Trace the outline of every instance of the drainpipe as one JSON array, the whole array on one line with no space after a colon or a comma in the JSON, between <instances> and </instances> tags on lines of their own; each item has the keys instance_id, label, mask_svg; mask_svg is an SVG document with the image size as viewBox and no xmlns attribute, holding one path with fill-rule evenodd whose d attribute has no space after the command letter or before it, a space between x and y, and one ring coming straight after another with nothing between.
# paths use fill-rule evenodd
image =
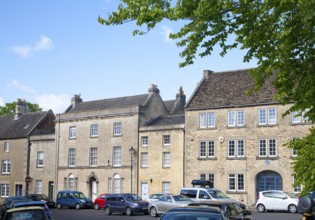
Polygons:
<instances>
[{"instance_id":1,"label":"drainpipe","mask_svg":"<svg viewBox=\"0 0 315 220\"><path fill-rule=\"evenodd\" d=\"M26 176L25 180L26 184L26 195L28 195L29 191L29 183L31 182L30 173L30 157L31 147L32 143L30 142L30 138L31 137L27 136L27 157L26 172Z\"/></svg>"}]
</instances>

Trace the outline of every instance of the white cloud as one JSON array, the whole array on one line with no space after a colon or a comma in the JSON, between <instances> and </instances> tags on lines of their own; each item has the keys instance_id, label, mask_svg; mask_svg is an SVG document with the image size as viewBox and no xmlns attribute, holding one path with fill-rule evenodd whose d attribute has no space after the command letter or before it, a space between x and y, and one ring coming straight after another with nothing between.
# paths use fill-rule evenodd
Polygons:
<instances>
[{"instance_id":1,"label":"white cloud","mask_svg":"<svg viewBox=\"0 0 315 220\"><path fill-rule=\"evenodd\" d=\"M164 25L161 26L161 27L163 31L162 34L164 35L164 39L166 42L170 42L173 40L169 38L170 33L172 33L172 29L171 28Z\"/></svg>"},{"instance_id":2,"label":"white cloud","mask_svg":"<svg viewBox=\"0 0 315 220\"><path fill-rule=\"evenodd\" d=\"M34 50L49 50L53 48L53 44L51 39L43 35L41 35L41 40L35 45Z\"/></svg>"},{"instance_id":3,"label":"white cloud","mask_svg":"<svg viewBox=\"0 0 315 220\"><path fill-rule=\"evenodd\" d=\"M29 94L34 94L36 93L35 90L20 83L17 80L13 79L12 79L11 83L8 84L9 88L12 87L14 88L22 91Z\"/></svg>"},{"instance_id":4,"label":"white cloud","mask_svg":"<svg viewBox=\"0 0 315 220\"><path fill-rule=\"evenodd\" d=\"M27 58L31 56L32 52L32 48L28 46L25 46L20 45L16 46L13 46L9 48L9 50L21 57L23 58Z\"/></svg>"},{"instance_id":5,"label":"white cloud","mask_svg":"<svg viewBox=\"0 0 315 220\"><path fill-rule=\"evenodd\" d=\"M70 106L71 98L70 96L66 94L56 95L51 94L47 94L47 95L38 96L36 99L36 103L42 108L43 108L43 111L46 111L51 109L54 113L54 114L58 114L62 113Z\"/></svg>"},{"instance_id":6,"label":"white cloud","mask_svg":"<svg viewBox=\"0 0 315 220\"><path fill-rule=\"evenodd\" d=\"M53 49L53 43L51 39L46 36L42 35L41 34L41 39L33 46L20 45L14 46L9 47L9 51L13 52L14 53L23 58L27 58L31 56L36 51L50 50Z\"/></svg>"},{"instance_id":7,"label":"white cloud","mask_svg":"<svg viewBox=\"0 0 315 220\"><path fill-rule=\"evenodd\" d=\"M2 97L0 97L0 106L4 106L5 105L4 101Z\"/></svg>"}]
</instances>

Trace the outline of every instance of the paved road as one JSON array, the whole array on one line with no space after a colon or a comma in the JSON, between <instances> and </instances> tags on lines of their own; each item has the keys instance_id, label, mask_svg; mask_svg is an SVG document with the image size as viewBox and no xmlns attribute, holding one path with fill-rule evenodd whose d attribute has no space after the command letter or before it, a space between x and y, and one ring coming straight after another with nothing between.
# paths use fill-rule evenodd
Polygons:
<instances>
[{"instance_id":1,"label":"paved road","mask_svg":"<svg viewBox=\"0 0 315 220\"><path fill-rule=\"evenodd\" d=\"M144 220L157 220L160 218L154 218L149 215L141 215L127 216L119 214L115 214L108 216L105 215L104 210L93 210L95 209L83 210L84 209L78 210L65 208L60 210L58 209L52 209L53 215L55 219L56 220L112 220L137 220L135 219ZM282 213L276 212L262 213L258 213L254 210L252 213L253 220L302 220L302 215L298 214Z\"/></svg>"}]
</instances>

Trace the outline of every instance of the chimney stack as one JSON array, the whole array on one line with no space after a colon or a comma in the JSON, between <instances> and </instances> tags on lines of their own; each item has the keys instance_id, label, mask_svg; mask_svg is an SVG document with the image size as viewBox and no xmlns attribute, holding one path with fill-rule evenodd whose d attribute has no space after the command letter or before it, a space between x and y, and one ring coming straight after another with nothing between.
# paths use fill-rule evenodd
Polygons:
<instances>
[{"instance_id":1,"label":"chimney stack","mask_svg":"<svg viewBox=\"0 0 315 220\"><path fill-rule=\"evenodd\" d=\"M28 110L26 104L25 105L25 100L19 99L18 98L15 108L15 115L14 120L16 120L20 118L20 116L26 113L27 113Z\"/></svg>"},{"instance_id":2,"label":"chimney stack","mask_svg":"<svg viewBox=\"0 0 315 220\"><path fill-rule=\"evenodd\" d=\"M203 77L206 79L208 79L211 73L213 73L213 71L209 70L204 70L203 73Z\"/></svg>"},{"instance_id":3,"label":"chimney stack","mask_svg":"<svg viewBox=\"0 0 315 220\"><path fill-rule=\"evenodd\" d=\"M71 100L71 104L73 109L77 104L79 104L81 101L82 103L82 100L80 96L82 95L80 94L78 95L74 95L74 96Z\"/></svg>"},{"instance_id":4,"label":"chimney stack","mask_svg":"<svg viewBox=\"0 0 315 220\"><path fill-rule=\"evenodd\" d=\"M151 84L151 87L149 89L149 94L152 95L157 94L158 95L160 91L159 90L157 87L157 85L153 84Z\"/></svg>"}]
</instances>

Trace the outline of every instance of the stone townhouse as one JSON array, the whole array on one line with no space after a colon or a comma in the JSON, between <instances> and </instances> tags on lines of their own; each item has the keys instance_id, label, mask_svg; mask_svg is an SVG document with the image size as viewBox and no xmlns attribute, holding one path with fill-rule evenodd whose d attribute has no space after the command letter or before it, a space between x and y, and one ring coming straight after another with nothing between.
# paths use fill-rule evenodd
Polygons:
<instances>
[{"instance_id":1,"label":"stone townhouse","mask_svg":"<svg viewBox=\"0 0 315 220\"><path fill-rule=\"evenodd\" d=\"M62 114L56 116L56 139L58 155L57 180L57 190L68 189L80 190L94 200L98 194L105 193L120 193L129 192L138 193L138 181L139 135L139 129L140 125L151 118L155 118L161 115L167 115L168 111L159 93L159 90L156 85L152 85L149 89L148 94L114 98L83 102L79 95L76 95L72 98L70 107Z\"/></svg>"},{"instance_id":2,"label":"stone townhouse","mask_svg":"<svg viewBox=\"0 0 315 220\"><path fill-rule=\"evenodd\" d=\"M273 100L275 89L268 80L262 89L250 96L246 96L245 91L253 87L253 82L247 70L241 70L221 72L212 72L205 69L202 79L187 103L185 116L186 138L186 158L184 181L186 186L190 185L192 179L208 179L214 182L214 187L222 190L229 196L244 202L250 206L255 204L258 191L273 189L282 190L290 192L299 192L298 188L293 188L294 177L290 165L297 152L282 145L294 138L305 136L311 126L303 116L299 116L295 113L282 117L283 113L288 109L289 105L283 106Z\"/></svg>"},{"instance_id":3,"label":"stone townhouse","mask_svg":"<svg viewBox=\"0 0 315 220\"><path fill-rule=\"evenodd\" d=\"M139 159L138 163L139 169L139 181L138 179L139 195L145 200L150 194L157 193L169 193L178 194L180 188L183 184L184 142L185 129L184 131L185 120L184 109L186 101L186 97L183 92L182 88L180 88L175 100L164 101L165 105L168 110L168 114L149 119L140 125L139 134Z\"/></svg>"},{"instance_id":4,"label":"stone townhouse","mask_svg":"<svg viewBox=\"0 0 315 220\"><path fill-rule=\"evenodd\" d=\"M19 99L17 102L15 115L5 116L0 116L0 146L2 146L0 150L1 171L0 178L0 198L2 201L5 197L17 195L24 195L28 193L42 193L48 195L53 199L54 191L53 187L55 178L56 157L55 136L54 124L55 116L52 111L37 112L28 114L25 102Z\"/></svg>"}]
</instances>

